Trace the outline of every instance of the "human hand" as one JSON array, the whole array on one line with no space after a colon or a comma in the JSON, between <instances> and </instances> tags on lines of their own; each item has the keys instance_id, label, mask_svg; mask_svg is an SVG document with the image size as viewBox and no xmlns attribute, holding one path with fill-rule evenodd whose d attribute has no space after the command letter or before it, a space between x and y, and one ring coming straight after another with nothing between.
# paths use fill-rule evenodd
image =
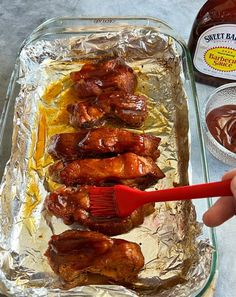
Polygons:
<instances>
[{"instance_id":1,"label":"human hand","mask_svg":"<svg viewBox=\"0 0 236 297\"><path fill-rule=\"evenodd\" d=\"M231 190L233 194L233 196L222 197L218 199L214 205L203 215L203 221L206 225L210 227L214 227L218 226L226 221L236 214L236 169L235 169L226 173L222 178L223 179L221 180L232 179L231 184Z\"/></svg>"}]
</instances>

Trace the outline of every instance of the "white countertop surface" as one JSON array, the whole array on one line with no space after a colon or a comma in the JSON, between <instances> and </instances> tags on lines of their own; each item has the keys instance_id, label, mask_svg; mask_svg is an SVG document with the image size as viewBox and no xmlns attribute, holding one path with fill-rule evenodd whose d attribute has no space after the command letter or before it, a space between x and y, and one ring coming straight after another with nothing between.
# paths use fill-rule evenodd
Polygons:
<instances>
[{"instance_id":1,"label":"white countertop surface","mask_svg":"<svg viewBox=\"0 0 236 297\"><path fill-rule=\"evenodd\" d=\"M150 16L162 19L178 31L183 38L187 40L195 17L199 9L205 2L204 0L130 0L64 0L52 1L40 0L36 1L26 0L0 0L0 84L0 113L2 110L3 104L10 75L14 65L16 55L21 43L28 34L41 23L47 19L58 16ZM236 218L232 218L231 220L216 229L218 242L219 264L219 275L214 296L217 297L236 297ZM224 173L230 168L217 160L207 152L207 157L209 168L210 180L213 181L219 180ZM207 96L214 88L203 85L197 84L197 90L201 108Z\"/></svg>"}]
</instances>

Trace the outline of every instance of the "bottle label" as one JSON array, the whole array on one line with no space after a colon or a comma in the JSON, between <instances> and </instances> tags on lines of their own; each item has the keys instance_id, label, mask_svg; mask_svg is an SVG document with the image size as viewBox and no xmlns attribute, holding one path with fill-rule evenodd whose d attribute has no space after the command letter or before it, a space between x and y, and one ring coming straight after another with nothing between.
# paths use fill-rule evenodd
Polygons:
<instances>
[{"instance_id":1,"label":"bottle label","mask_svg":"<svg viewBox=\"0 0 236 297\"><path fill-rule=\"evenodd\" d=\"M198 41L193 61L194 66L198 71L211 76L234 80L236 80L236 25L232 24L226 24L224 25L219 25L212 27L204 32L202 34L199 38Z\"/></svg>"}]
</instances>

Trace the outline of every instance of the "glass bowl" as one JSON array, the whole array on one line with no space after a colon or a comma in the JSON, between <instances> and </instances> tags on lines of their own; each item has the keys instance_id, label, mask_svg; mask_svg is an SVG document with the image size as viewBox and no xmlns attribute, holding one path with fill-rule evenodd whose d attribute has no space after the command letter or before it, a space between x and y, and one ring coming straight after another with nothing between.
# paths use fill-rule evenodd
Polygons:
<instances>
[{"instance_id":1,"label":"glass bowl","mask_svg":"<svg viewBox=\"0 0 236 297\"><path fill-rule=\"evenodd\" d=\"M203 125L203 129L205 133L205 138L207 147L214 157L228 165L232 166L236 166L236 153L232 152L219 143L213 136L210 131L207 125L206 120L207 115L214 109L226 105L236 105L236 83L230 83L222 86L216 89L207 99L203 109L202 121Z\"/></svg>"}]
</instances>

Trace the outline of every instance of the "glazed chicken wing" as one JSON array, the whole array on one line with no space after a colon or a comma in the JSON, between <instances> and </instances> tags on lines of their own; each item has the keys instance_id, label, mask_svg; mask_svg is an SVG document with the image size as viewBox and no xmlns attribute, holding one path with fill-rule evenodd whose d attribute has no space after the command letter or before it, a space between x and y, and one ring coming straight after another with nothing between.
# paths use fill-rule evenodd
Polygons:
<instances>
[{"instance_id":1,"label":"glazed chicken wing","mask_svg":"<svg viewBox=\"0 0 236 297\"><path fill-rule=\"evenodd\" d=\"M88 186L84 186L79 188L67 188L63 187L53 192L48 196L46 197L45 204L46 209L52 214L59 218L63 219L65 224L71 224L75 222L87 227L91 230L97 231L103 233L107 235L116 235L128 232L135 227L142 224L144 220L144 217L150 214L155 210L153 204L147 204L140 208L134 211L129 217L125 218L96 218L90 215L90 203L88 190Z\"/></svg>"},{"instance_id":2,"label":"glazed chicken wing","mask_svg":"<svg viewBox=\"0 0 236 297\"><path fill-rule=\"evenodd\" d=\"M127 283L133 281L137 276L144 264L144 259L139 245L135 243L130 242L120 239L112 239L102 234L96 232L88 231L69 230L57 235L52 235L48 248L45 254L53 271L65 282L71 287L78 285L92 284L95 275L98 280L100 276L103 277L104 281L125 282Z\"/></svg>"},{"instance_id":3,"label":"glazed chicken wing","mask_svg":"<svg viewBox=\"0 0 236 297\"><path fill-rule=\"evenodd\" d=\"M70 122L73 126L78 127L91 127L95 125L97 126L102 124L106 118L113 117L117 118L121 120L127 124L133 127L138 127L142 125L145 120L147 116L147 110L146 97L140 95L136 95L120 91L115 92L105 93L100 95L93 100L68 105L67 109L71 115L70 116Z\"/></svg>"},{"instance_id":4,"label":"glazed chicken wing","mask_svg":"<svg viewBox=\"0 0 236 297\"><path fill-rule=\"evenodd\" d=\"M86 156L86 158L119 154L127 152L132 152L142 156L149 156L155 160L160 154L158 147L161 138L146 134L138 134L122 129L101 127L96 129L86 130L82 130L76 133L68 133L56 134L51 138L48 151L53 157L55 159L72 160L82 158Z\"/></svg>"},{"instance_id":5,"label":"glazed chicken wing","mask_svg":"<svg viewBox=\"0 0 236 297\"><path fill-rule=\"evenodd\" d=\"M94 97L99 95L105 91L110 90L122 90L126 92L133 93L137 83L137 79L131 68L120 58L115 58L117 59L113 59L92 64L93 63L88 63L84 65L80 71L72 72L70 76L73 81L76 82L76 87L77 93L80 98Z\"/></svg>"},{"instance_id":6,"label":"glazed chicken wing","mask_svg":"<svg viewBox=\"0 0 236 297\"><path fill-rule=\"evenodd\" d=\"M129 186L135 186L143 189L157 181L157 179L163 178L164 174L151 158L139 156L133 153L127 153L116 157L100 159L86 159L76 160L70 163L66 164L61 161L55 163L49 167L49 174L54 181L70 186L81 184L103 185L118 184L125 184Z\"/></svg>"}]
</instances>

